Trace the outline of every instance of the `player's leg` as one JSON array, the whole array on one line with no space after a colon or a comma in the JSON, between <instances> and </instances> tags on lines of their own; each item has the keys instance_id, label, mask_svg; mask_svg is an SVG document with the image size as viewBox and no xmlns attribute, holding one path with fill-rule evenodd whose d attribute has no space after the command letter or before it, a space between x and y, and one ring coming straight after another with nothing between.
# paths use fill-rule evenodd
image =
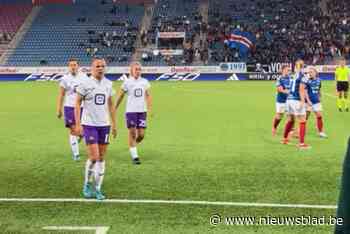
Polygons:
<instances>
[{"instance_id":1,"label":"player's leg","mask_svg":"<svg viewBox=\"0 0 350 234\"><path fill-rule=\"evenodd\" d=\"M323 138L327 138L327 136L324 131L324 126L322 110L323 111L322 105L321 103L317 103L312 106L312 109L315 114L316 118L316 124L318 131L320 137Z\"/></svg>"},{"instance_id":2,"label":"player's leg","mask_svg":"<svg viewBox=\"0 0 350 234\"><path fill-rule=\"evenodd\" d=\"M137 128L136 130L138 120L137 113L126 113L126 122L128 130L128 144L131 157L134 164L140 164L140 162L137 150L137 141L136 143L137 135Z\"/></svg>"},{"instance_id":3,"label":"player's leg","mask_svg":"<svg viewBox=\"0 0 350 234\"><path fill-rule=\"evenodd\" d=\"M109 145L103 144L99 144L99 154L100 152L99 158L96 162L95 171L95 183L96 197L98 200L102 200L105 199L105 195L102 192L102 186L104 178L105 172L105 166L106 162L105 161L104 156L107 150L107 146Z\"/></svg>"},{"instance_id":4,"label":"player's leg","mask_svg":"<svg viewBox=\"0 0 350 234\"><path fill-rule=\"evenodd\" d=\"M65 125L69 130L69 140L72 153L73 156L73 160L78 160L79 158L79 152L78 137L74 134L75 123L74 108L72 107L64 107L64 115Z\"/></svg>"},{"instance_id":5,"label":"player's leg","mask_svg":"<svg viewBox=\"0 0 350 234\"><path fill-rule=\"evenodd\" d=\"M109 139L110 127L99 127L98 130L98 140L99 156L96 162L95 171L95 177L96 187L95 185L96 193L96 197L98 200L102 200L106 198L105 197L102 192L102 186L105 173L105 154L106 154L109 142Z\"/></svg>"},{"instance_id":6,"label":"player's leg","mask_svg":"<svg viewBox=\"0 0 350 234\"><path fill-rule=\"evenodd\" d=\"M323 138L327 138L327 136L325 132L324 131L324 127L323 116L321 111L315 111L314 114L315 112L316 120L316 124L318 131L320 137Z\"/></svg>"},{"instance_id":7,"label":"player's leg","mask_svg":"<svg viewBox=\"0 0 350 234\"><path fill-rule=\"evenodd\" d=\"M137 134L136 141L138 144L141 143L145 136L145 130L147 126L146 122L147 114L145 113L138 113L137 124Z\"/></svg>"},{"instance_id":8,"label":"player's leg","mask_svg":"<svg viewBox=\"0 0 350 234\"><path fill-rule=\"evenodd\" d=\"M83 190L83 194L85 198L92 198L94 197L93 186L95 171L96 164L98 160L99 156L99 151L98 146L95 142L94 144L87 144L87 148L88 158L85 165L85 177Z\"/></svg>"},{"instance_id":9,"label":"player's leg","mask_svg":"<svg viewBox=\"0 0 350 234\"><path fill-rule=\"evenodd\" d=\"M135 128L129 128L128 131L128 141L129 149L132 160L134 164L140 164L140 161L137 150L137 140L136 142L137 136L137 129Z\"/></svg>"},{"instance_id":10,"label":"player's leg","mask_svg":"<svg viewBox=\"0 0 350 234\"><path fill-rule=\"evenodd\" d=\"M293 114L289 113L287 117L287 121L284 129L284 133L283 137L282 144L289 144L289 135L294 125L295 118Z\"/></svg>"},{"instance_id":11,"label":"player's leg","mask_svg":"<svg viewBox=\"0 0 350 234\"><path fill-rule=\"evenodd\" d=\"M339 111L341 112L342 110L342 95L343 97L342 93L343 95L342 88L342 84L341 82L337 82L336 84L337 96L336 104Z\"/></svg>"},{"instance_id":12,"label":"player's leg","mask_svg":"<svg viewBox=\"0 0 350 234\"><path fill-rule=\"evenodd\" d=\"M277 131L278 126L283 118L283 112L284 114L286 110L285 108L285 104L283 108L281 107L283 106L278 103L276 103L276 113L274 117L273 116L272 127L272 135L275 136Z\"/></svg>"},{"instance_id":13,"label":"player's leg","mask_svg":"<svg viewBox=\"0 0 350 234\"><path fill-rule=\"evenodd\" d=\"M288 100L286 104L286 112L288 113L287 116L287 120L285 125L283 137L282 144L289 144L289 136L291 131L292 131L294 124L295 119L294 114L295 112L293 104L293 101Z\"/></svg>"},{"instance_id":14,"label":"player's leg","mask_svg":"<svg viewBox=\"0 0 350 234\"><path fill-rule=\"evenodd\" d=\"M344 90L343 97L343 106L346 112L349 112L348 101L348 87L345 92Z\"/></svg>"},{"instance_id":15,"label":"player's leg","mask_svg":"<svg viewBox=\"0 0 350 234\"><path fill-rule=\"evenodd\" d=\"M96 163L99 158L100 152L99 154L98 141L98 133L95 127L85 126L83 127L84 131L84 135L87 146L87 150L88 158L85 165L85 178L84 183L83 194L85 198L90 198L94 197L93 188L93 178L94 180L95 169Z\"/></svg>"},{"instance_id":16,"label":"player's leg","mask_svg":"<svg viewBox=\"0 0 350 234\"><path fill-rule=\"evenodd\" d=\"M343 92L342 91L338 91L337 94L338 94L337 101L337 107L340 112L342 112L343 108L342 110L342 106Z\"/></svg>"},{"instance_id":17,"label":"player's leg","mask_svg":"<svg viewBox=\"0 0 350 234\"><path fill-rule=\"evenodd\" d=\"M305 110L301 110L297 117L299 124L299 143L298 147L301 149L309 149L310 147L309 145L305 143L306 127L306 114Z\"/></svg>"},{"instance_id":18,"label":"player's leg","mask_svg":"<svg viewBox=\"0 0 350 234\"><path fill-rule=\"evenodd\" d=\"M74 128L75 130L75 125L71 125L69 131L70 132L69 137L70 144L73 155L73 160L78 161L80 159L79 146L79 137L75 135Z\"/></svg>"},{"instance_id":19,"label":"player's leg","mask_svg":"<svg viewBox=\"0 0 350 234\"><path fill-rule=\"evenodd\" d=\"M308 108L306 111L306 122L308 120L311 114L311 108Z\"/></svg>"},{"instance_id":20,"label":"player's leg","mask_svg":"<svg viewBox=\"0 0 350 234\"><path fill-rule=\"evenodd\" d=\"M145 129L143 128L138 128L137 131L137 135L136 140L137 144L141 143L145 136Z\"/></svg>"}]
</instances>

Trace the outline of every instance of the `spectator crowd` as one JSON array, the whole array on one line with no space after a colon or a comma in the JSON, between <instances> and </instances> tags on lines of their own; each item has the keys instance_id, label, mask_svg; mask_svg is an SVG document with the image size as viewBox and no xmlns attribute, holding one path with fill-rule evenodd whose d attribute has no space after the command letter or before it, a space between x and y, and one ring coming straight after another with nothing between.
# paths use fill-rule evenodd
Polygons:
<instances>
[{"instance_id":1,"label":"spectator crowd","mask_svg":"<svg viewBox=\"0 0 350 234\"><path fill-rule=\"evenodd\" d=\"M210 49L210 56L213 63L221 62L242 61L267 64L271 62L288 62L293 61L298 58L303 58L308 64L317 64L330 63L335 57L343 56L349 59L350 37L350 12L349 5L347 0L334 0L324 1L312 0L308 1L300 0L273 0L269 1L249 0L226 0L224 1L212 1L210 12L210 21L208 31L208 41ZM223 42L235 28L245 31L251 32L256 38L255 46L246 58L242 58L238 50L229 48Z\"/></svg>"}]
</instances>

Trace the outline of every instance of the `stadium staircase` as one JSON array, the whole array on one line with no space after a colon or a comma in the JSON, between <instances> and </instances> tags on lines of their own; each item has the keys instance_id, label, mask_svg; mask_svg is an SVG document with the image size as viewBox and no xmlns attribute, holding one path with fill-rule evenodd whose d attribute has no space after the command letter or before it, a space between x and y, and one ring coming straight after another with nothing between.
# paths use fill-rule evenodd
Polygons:
<instances>
[{"instance_id":1,"label":"stadium staircase","mask_svg":"<svg viewBox=\"0 0 350 234\"><path fill-rule=\"evenodd\" d=\"M209 11L209 0L202 0L199 5L199 10L200 14L202 17L202 22L208 25ZM207 41L207 33L204 33L201 31L200 35L197 35L194 42L194 48L201 48L201 42L203 43ZM195 57L193 63L195 66L203 65L203 63L200 58L201 57Z\"/></svg>"},{"instance_id":2,"label":"stadium staircase","mask_svg":"<svg viewBox=\"0 0 350 234\"><path fill-rule=\"evenodd\" d=\"M131 58L133 52L132 49L144 12L144 8L142 5L124 4L118 4L116 13L112 13L113 3L109 1L105 4L99 1L93 0L76 0L76 4L45 4L34 21L31 27L20 42L13 54L7 60L6 65L11 66L36 66L40 65L51 66L60 66L65 65L69 58L74 57L80 60L81 64L86 66L90 64L92 56L99 56L107 58L109 65L113 66L118 65L127 65ZM102 37L104 33L108 33L110 39L113 33L116 33L115 45L107 46L102 43ZM98 48L95 54L88 53L88 48Z\"/></svg>"},{"instance_id":3,"label":"stadium staircase","mask_svg":"<svg viewBox=\"0 0 350 234\"><path fill-rule=\"evenodd\" d=\"M154 11L154 4L150 3L146 5L145 6L145 12L141 23L139 32L135 43L135 47L136 49L132 56L132 61L140 61L143 53L145 52L149 52L151 48L147 47L145 49L142 45L141 38L141 33L142 31L146 31L147 33L151 27L152 23L152 19Z\"/></svg>"},{"instance_id":4,"label":"stadium staircase","mask_svg":"<svg viewBox=\"0 0 350 234\"><path fill-rule=\"evenodd\" d=\"M13 53L24 36L30 28L32 25L35 19L38 15L41 10L42 6L34 6L31 11L29 15L26 18L24 22L17 32L12 40L8 45L4 52L0 58L0 65L5 65L8 59Z\"/></svg>"},{"instance_id":5,"label":"stadium staircase","mask_svg":"<svg viewBox=\"0 0 350 234\"><path fill-rule=\"evenodd\" d=\"M195 18L197 12L199 7L198 0L176 0L178 1L170 0L157 0L154 7L152 20L150 29L148 32L148 39L151 41L149 46L145 49L149 51L149 52L155 50L156 46L155 44L156 40L157 28L164 24L165 21L171 22L177 22L182 21L184 16L189 20L190 24L186 33L186 38L191 38L195 32L193 29L198 22ZM148 66L164 66L168 65L163 56L155 56L149 61L142 61L143 65ZM182 56L173 56L172 58L173 64L180 65L183 58Z\"/></svg>"},{"instance_id":6,"label":"stadium staircase","mask_svg":"<svg viewBox=\"0 0 350 234\"><path fill-rule=\"evenodd\" d=\"M321 0L319 3L321 10L322 8L323 13L327 14L327 2L330 0Z\"/></svg>"}]
</instances>

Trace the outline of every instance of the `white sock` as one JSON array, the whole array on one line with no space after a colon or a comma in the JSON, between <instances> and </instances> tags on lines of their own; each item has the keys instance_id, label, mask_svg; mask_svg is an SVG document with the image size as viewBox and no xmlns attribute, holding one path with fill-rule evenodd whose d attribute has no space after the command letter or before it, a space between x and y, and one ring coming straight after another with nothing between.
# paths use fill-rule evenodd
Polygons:
<instances>
[{"instance_id":1,"label":"white sock","mask_svg":"<svg viewBox=\"0 0 350 234\"><path fill-rule=\"evenodd\" d=\"M71 135L70 136L70 143L72 152L74 156L78 156L79 154L79 145L77 136Z\"/></svg>"},{"instance_id":2,"label":"white sock","mask_svg":"<svg viewBox=\"0 0 350 234\"><path fill-rule=\"evenodd\" d=\"M89 159L86 161L85 172L85 179L84 184L86 185L88 183L92 183L93 176L94 172L94 167L96 163L97 162L94 162Z\"/></svg>"},{"instance_id":3,"label":"white sock","mask_svg":"<svg viewBox=\"0 0 350 234\"><path fill-rule=\"evenodd\" d=\"M133 160L134 159L138 158L137 147L130 147L129 151L130 149L130 153Z\"/></svg>"},{"instance_id":4,"label":"white sock","mask_svg":"<svg viewBox=\"0 0 350 234\"><path fill-rule=\"evenodd\" d=\"M104 160L102 161L98 161L96 162L95 171L95 178L96 186L96 190L101 190L102 185L104 177L105 169L105 162Z\"/></svg>"}]
</instances>

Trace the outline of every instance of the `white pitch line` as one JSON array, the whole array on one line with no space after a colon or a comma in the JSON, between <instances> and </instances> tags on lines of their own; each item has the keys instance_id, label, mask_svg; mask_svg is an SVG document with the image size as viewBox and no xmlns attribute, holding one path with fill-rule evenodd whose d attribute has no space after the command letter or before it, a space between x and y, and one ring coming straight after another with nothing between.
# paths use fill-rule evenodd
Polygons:
<instances>
[{"instance_id":1,"label":"white pitch line","mask_svg":"<svg viewBox=\"0 0 350 234\"><path fill-rule=\"evenodd\" d=\"M109 228L110 227L102 226L91 227L89 226L52 226L47 226L49 227L45 227L41 228L44 230L53 231L65 231L63 230L70 231L95 231L95 234L105 234L108 232Z\"/></svg>"},{"instance_id":2,"label":"white pitch line","mask_svg":"<svg viewBox=\"0 0 350 234\"><path fill-rule=\"evenodd\" d=\"M336 96L328 93L322 93L325 95L329 97L336 98L338 98Z\"/></svg>"},{"instance_id":3,"label":"white pitch line","mask_svg":"<svg viewBox=\"0 0 350 234\"><path fill-rule=\"evenodd\" d=\"M146 204L173 204L192 205L215 206L224 206L247 207L255 207L278 208L290 208L313 209L336 209L338 206L330 205L321 205L299 204L285 204L263 203L259 203L237 202L230 202L208 201L203 201L181 200L155 200L139 199L141 200L133 199L108 199L100 201L93 199L64 198L0 198L0 203L9 202L18 202L22 203L29 202L36 202L67 203L123 203Z\"/></svg>"}]
</instances>

